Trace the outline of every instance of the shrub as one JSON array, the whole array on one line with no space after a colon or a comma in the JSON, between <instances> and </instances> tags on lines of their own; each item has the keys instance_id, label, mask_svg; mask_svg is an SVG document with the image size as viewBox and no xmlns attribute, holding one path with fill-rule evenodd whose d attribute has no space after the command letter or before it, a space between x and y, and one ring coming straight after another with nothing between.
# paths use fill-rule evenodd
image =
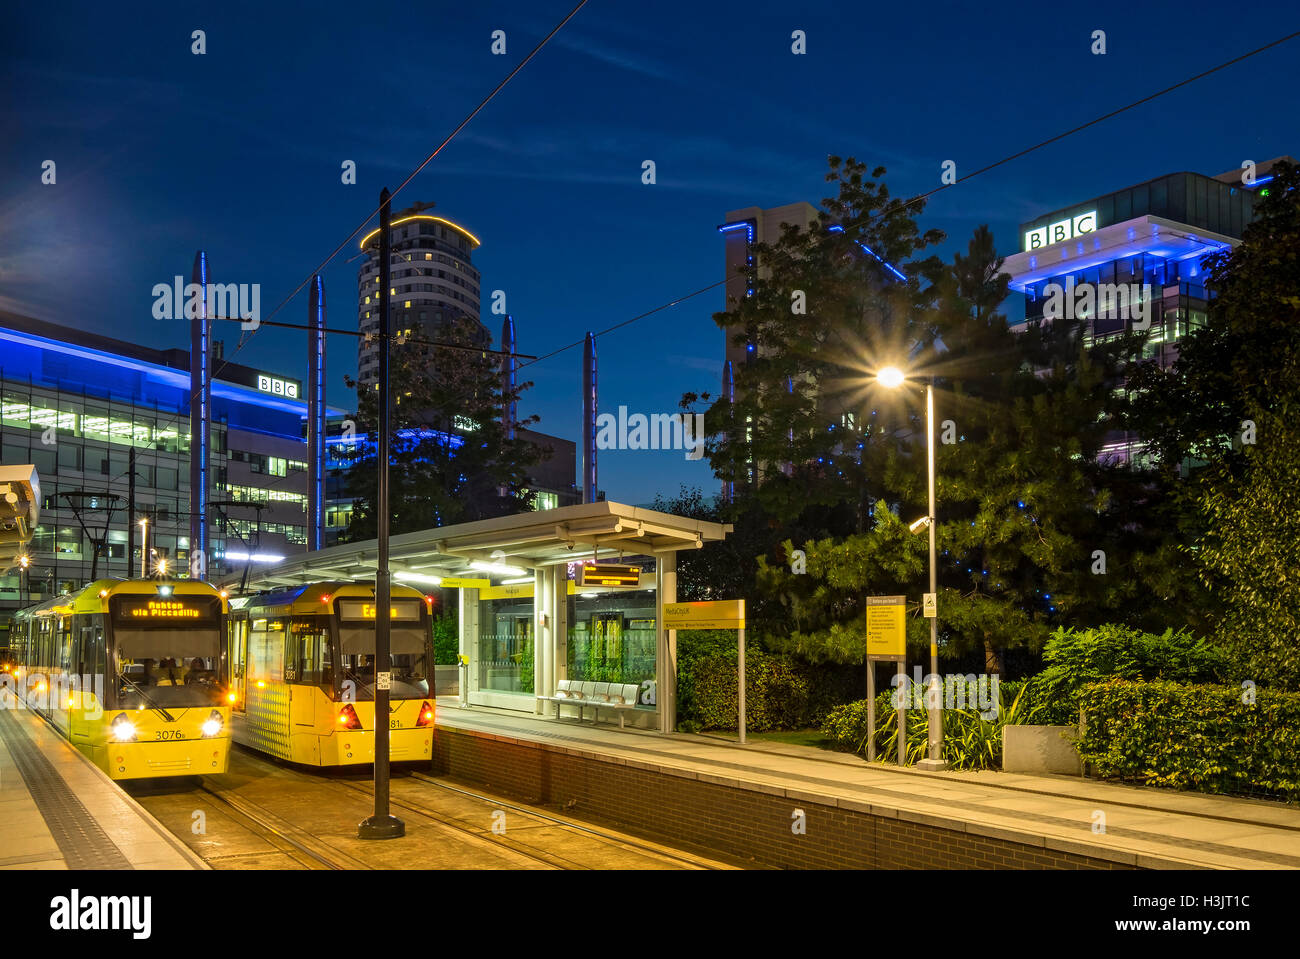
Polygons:
<instances>
[{"instance_id":1,"label":"shrub","mask_svg":"<svg viewBox=\"0 0 1300 959\"><path fill-rule=\"evenodd\" d=\"M860 695L866 681L862 669L831 664L815 666L784 655L769 654L746 643L746 695L747 729L756 732L817 727L832 707ZM692 631L683 639L683 631L678 633L678 729L688 732L700 729L734 730L738 728L737 661L734 632L728 634L730 645L717 639L717 631Z\"/></svg>"},{"instance_id":2,"label":"shrub","mask_svg":"<svg viewBox=\"0 0 1300 959\"><path fill-rule=\"evenodd\" d=\"M1140 782L1156 786L1224 794L1266 795L1300 801L1300 693L1255 689L1254 703L1245 703L1241 687L1212 685L1191 686L1167 681L1139 682L1115 679L1086 686L1077 693L1084 725L1078 744L1079 754L1097 776Z\"/></svg>"},{"instance_id":3,"label":"shrub","mask_svg":"<svg viewBox=\"0 0 1300 959\"><path fill-rule=\"evenodd\" d=\"M1153 634L1117 625L1108 625L1084 630L1058 629L1047 641L1043 656L1049 665L1041 672L1027 681L1026 709L1035 711L1036 721L1044 724L1073 725L1078 721L1078 694L1085 685L1114 678L1133 680L1165 680L1184 683L1206 683L1223 682L1232 678L1233 668L1229 657L1222 649L1185 631L1166 630L1163 634Z\"/></svg>"},{"instance_id":4,"label":"shrub","mask_svg":"<svg viewBox=\"0 0 1300 959\"><path fill-rule=\"evenodd\" d=\"M432 625L433 633L434 663L438 665L456 665L459 647L459 638L457 614L453 611L434 618Z\"/></svg>"},{"instance_id":5,"label":"shrub","mask_svg":"<svg viewBox=\"0 0 1300 959\"><path fill-rule=\"evenodd\" d=\"M798 728L807 709L809 694L807 681L787 658L771 656L760 651L746 649L746 724L749 731L760 732L769 730ZM702 729L738 729L738 697L737 662L735 657L712 656L697 662L693 671L695 720Z\"/></svg>"},{"instance_id":6,"label":"shrub","mask_svg":"<svg viewBox=\"0 0 1300 959\"><path fill-rule=\"evenodd\" d=\"M1008 689L1000 688L1001 699L996 717L987 720L977 709L943 709L944 737L944 758L953 769L994 769L1002 767L1002 728L1009 723L1026 722L1035 717L1027 716L1023 683L1015 697L1008 696ZM865 756L867 752L867 701L863 699L831 710L821 727L835 748ZM879 762L896 763L898 728L892 690L879 694L876 703L876 754ZM912 765L928 755L928 715L924 708L923 692L913 685L911 706L907 722L906 762Z\"/></svg>"}]
</instances>

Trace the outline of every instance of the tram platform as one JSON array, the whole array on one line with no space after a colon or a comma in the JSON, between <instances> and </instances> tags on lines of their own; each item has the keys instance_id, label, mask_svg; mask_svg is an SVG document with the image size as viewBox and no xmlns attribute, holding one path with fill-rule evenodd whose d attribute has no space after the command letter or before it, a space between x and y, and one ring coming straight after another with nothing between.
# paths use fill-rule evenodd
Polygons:
<instances>
[{"instance_id":1,"label":"tram platform","mask_svg":"<svg viewBox=\"0 0 1300 959\"><path fill-rule=\"evenodd\" d=\"M34 712L20 708L0 708L0 870L119 869L207 869L206 865L104 774Z\"/></svg>"},{"instance_id":2,"label":"tram platform","mask_svg":"<svg viewBox=\"0 0 1300 959\"><path fill-rule=\"evenodd\" d=\"M456 697L438 698L434 762L437 773L484 785L651 836L685 841L763 865L805 868L1300 869L1300 808L1288 804L1113 784L1079 777L985 772L929 771L866 762L859 757L805 746L753 740L743 746L722 736L670 734L480 707L460 708Z\"/></svg>"}]
</instances>

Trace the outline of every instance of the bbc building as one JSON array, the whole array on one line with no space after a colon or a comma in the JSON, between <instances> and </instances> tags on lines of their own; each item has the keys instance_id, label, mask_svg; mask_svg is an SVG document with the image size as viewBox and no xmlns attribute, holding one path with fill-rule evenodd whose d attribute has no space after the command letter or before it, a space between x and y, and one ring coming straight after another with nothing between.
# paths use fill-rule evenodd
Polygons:
<instances>
[{"instance_id":1,"label":"bbc building","mask_svg":"<svg viewBox=\"0 0 1300 959\"><path fill-rule=\"evenodd\" d=\"M1206 257L1238 245L1262 194L1266 196L1277 159L1256 165L1252 179L1248 170L1237 169L1215 176L1186 172L1174 173L1052 211L1021 225L1018 251L1006 257L1001 271L1011 276L1011 290L1024 294L1024 319L1011 327L1023 331L1030 323L1051 322L1050 303L1059 306L1087 284L1119 293L1101 310L1095 303L1074 313L1087 321L1085 340L1093 343L1150 324L1143 355L1167 368L1176 360L1179 340L1207 320ZM1138 436L1115 433L1100 454L1107 462L1144 464L1146 455Z\"/></svg>"},{"instance_id":2,"label":"bbc building","mask_svg":"<svg viewBox=\"0 0 1300 959\"><path fill-rule=\"evenodd\" d=\"M142 570L187 576L190 562L190 354L184 349L156 350L0 310L0 464L34 464L41 482L41 522L28 548L29 568L0 573L0 645L13 611L99 577L139 577ZM301 381L223 360L217 343L213 355L207 578L231 577L250 563L269 562L306 549L308 468L304 426L307 410Z\"/></svg>"}]
</instances>

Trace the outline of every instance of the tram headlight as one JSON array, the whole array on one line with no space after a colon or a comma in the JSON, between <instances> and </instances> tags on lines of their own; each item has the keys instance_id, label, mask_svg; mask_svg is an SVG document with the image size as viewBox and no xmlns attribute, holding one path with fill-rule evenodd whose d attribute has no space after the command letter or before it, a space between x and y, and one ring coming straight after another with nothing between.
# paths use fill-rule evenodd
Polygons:
<instances>
[{"instance_id":1,"label":"tram headlight","mask_svg":"<svg viewBox=\"0 0 1300 959\"><path fill-rule=\"evenodd\" d=\"M114 740L120 743L131 742L137 740L137 730L135 724L130 721L124 713L114 718L111 724L111 732Z\"/></svg>"},{"instance_id":2,"label":"tram headlight","mask_svg":"<svg viewBox=\"0 0 1300 959\"><path fill-rule=\"evenodd\" d=\"M222 732L224 725L224 720L218 711L213 710L208 719L202 724L201 729L203 737L208 738L216 737Z\"/></svg>"}]
</instances>

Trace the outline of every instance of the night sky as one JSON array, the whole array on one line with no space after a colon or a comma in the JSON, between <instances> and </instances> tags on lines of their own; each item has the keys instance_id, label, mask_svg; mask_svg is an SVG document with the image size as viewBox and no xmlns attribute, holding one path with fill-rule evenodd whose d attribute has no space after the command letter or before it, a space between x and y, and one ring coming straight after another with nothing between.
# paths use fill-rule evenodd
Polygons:
<instances>
[{"instance_id":1,"label":"night sky","mask_svg":"<svg viewBox=\"0 0 1300 959\"><path fill-rule=\"evenodd\" d=\"M821 200L828 153L885 165L892 193L909 196L938 186L942 162L954 159L959 176L1261 45L1300 27L1294 3L899 4L688 2L629 3L593 0L394 201L395 211L421 199L483 240L473 260L482 273L484 323L499 336L500 318L489 314L491 290L504 289L524 353L543 354L723 278L721 223L730 209ZM0 308L155 346L188 346L185 323L152 319L152 286L189 272L195 249L207 250L216 282L260 282L264 318L375 206L382 186L394 188L574 5L566 0L523 3L315 4L9 4L0 18ZM1211 174L1300 150L1294 94L1300 86L1300 40L1295 40L945 192L932 201L921 222L947 232L946 258L986 221L1004 253L1016 252L1018 223L1043 212L1176 170ZM710 318L723 305L721 288L599 339L601 410L673 411L683 390L717 390L724 337ZM706 462L687 462L680 451L602 452L601 486L612 500L642 504L685 483L717 491ZM539 413L542 431L579 438L581 346L526 368L535 384L520 413ZM234 358L248 365L305 377L305 333L263 328ZM324 270L331 327L356 328L356 239ZM329 400L337 406L355 405L341 377L355 373L355 338L330 337ZM305 322L305 289L275 319ZM506 31L507 55L490 53L492 31ZM57 184L41 185L41 163L57 162ZM344 160L357 163L357 186L340 183ZM807 55L790 53L795 29L807 32ZM206 30L206 55L190 53L194 29ZM1089 52L1096 29L1106 30L1107 55ZM657 163L657 184L641 184L642 161ZM220 334L229 357L239 336L234 325Z\"/></svg>"}]
</instances>

